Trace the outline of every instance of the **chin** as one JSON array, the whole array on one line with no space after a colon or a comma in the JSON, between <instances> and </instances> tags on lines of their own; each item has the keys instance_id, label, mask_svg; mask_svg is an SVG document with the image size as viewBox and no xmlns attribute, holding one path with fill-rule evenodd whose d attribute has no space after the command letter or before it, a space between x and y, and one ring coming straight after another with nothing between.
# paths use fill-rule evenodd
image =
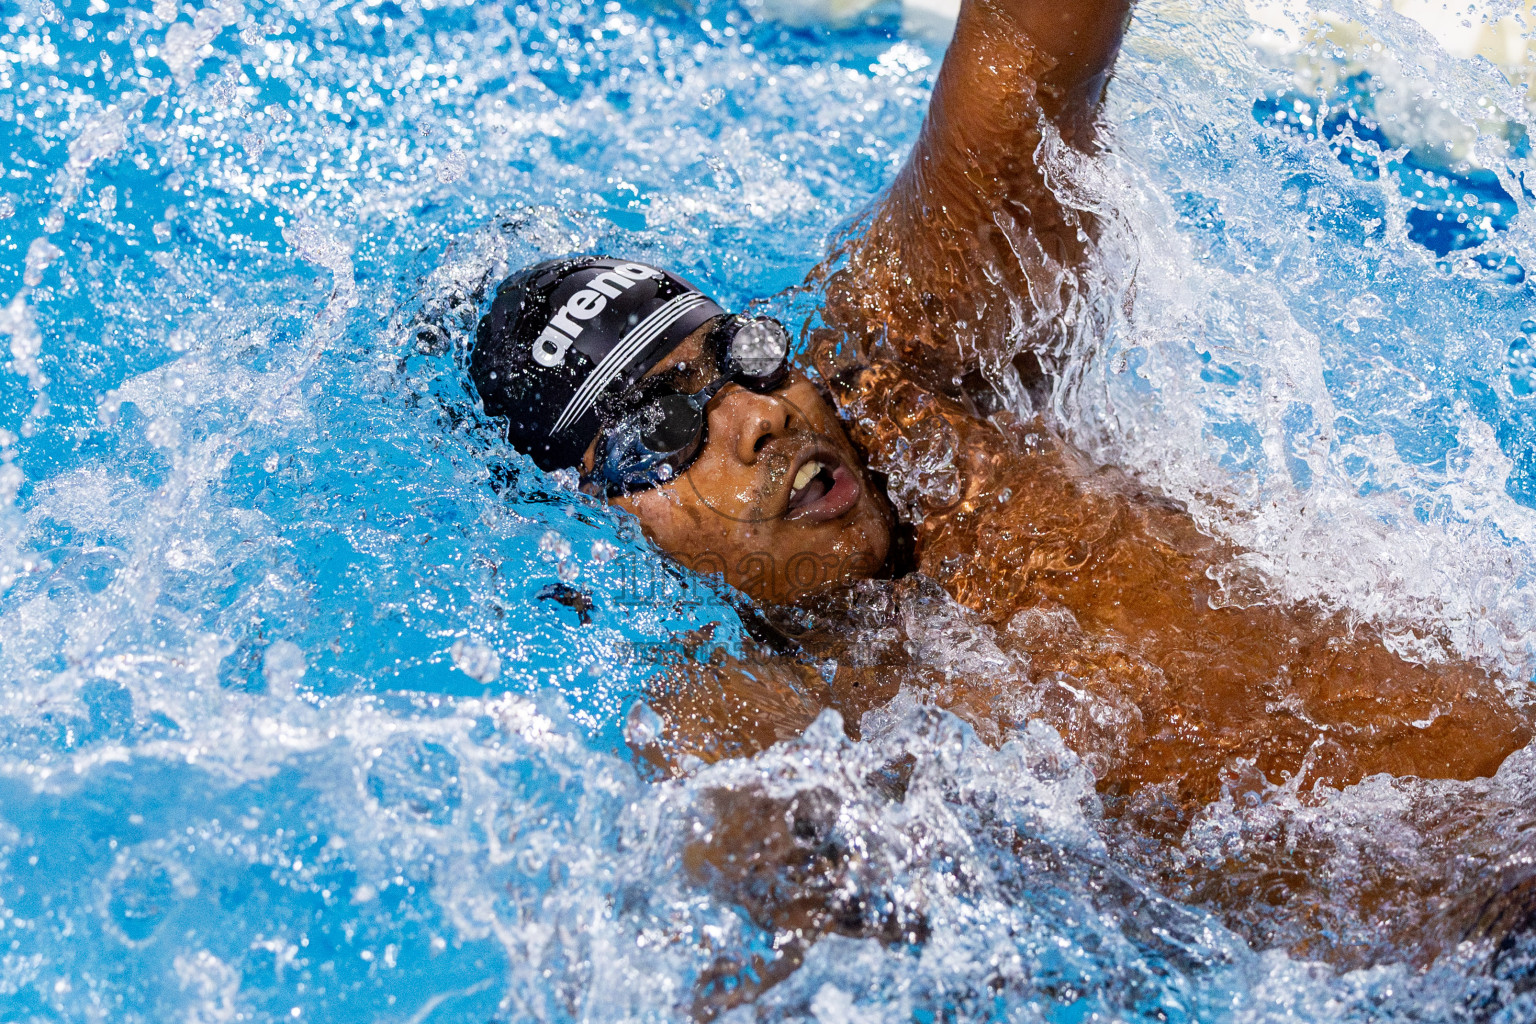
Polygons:
<instances>
[{"instance_id":1,"label":"chin","mask_svg":"<svg viewBox=\"0 0 1536 1024\"><path fill-rule=\"evenodd\" d=\"M842 532L837 545L848 551L847 562L850 569L845 575L851 577L869 577L879 572L888 555L891 538L891 522L877 499L866 498L860 505L855 515Z\"/></svg>"}]
</instances>

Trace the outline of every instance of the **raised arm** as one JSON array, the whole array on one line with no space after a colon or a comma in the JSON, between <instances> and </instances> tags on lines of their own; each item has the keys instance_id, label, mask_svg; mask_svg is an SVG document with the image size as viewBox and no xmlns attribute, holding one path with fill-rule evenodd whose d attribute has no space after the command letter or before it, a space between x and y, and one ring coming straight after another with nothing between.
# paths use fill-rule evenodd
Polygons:
<instances>
[{"instance_id":1,"label":"raised arm","mask_svg":"<svg viewBox=\"0 0 1536 1024\"><path fill-rule=\"evenodd\" d=\"M965 0L921 133L909 159L867 225L831 262L836 268L827 282L826 322L854 345L841 358L857 360L868 346L886 342L891 352L940 386L953 385L957 372L977 368L960 357L977 351L999 371L1016 350L1042 347L1072 285L1064 272L1080 263L1092 226L1054 199L1041 164L1043 139L1052 127L1068 145L1084 150L1092 146L1094 118L1129 16L1130 0ZM838 368L824 337L817 360L833 359L823 370Z\"/></svg>"},{"instance_id":2,"label":"raised arm","mask_svg":"<svg viewBox=\"0 0 1536 1024\"><path fill-rule=\"evenodd\" d=\"M985 129L1011 113L1006 107L1014 93L1036 90L1043 115L1057 124L1073 142L1087 142L1085 132L1098 105L1129 19L1131 0L965 0L941 74L925 135L945 144L965 146L965 129ZM1015 75L1022 69L1029 81L1021 83ZM952 140L942 137L958 130L961 134Z\"/></svg>"}]
</instances>

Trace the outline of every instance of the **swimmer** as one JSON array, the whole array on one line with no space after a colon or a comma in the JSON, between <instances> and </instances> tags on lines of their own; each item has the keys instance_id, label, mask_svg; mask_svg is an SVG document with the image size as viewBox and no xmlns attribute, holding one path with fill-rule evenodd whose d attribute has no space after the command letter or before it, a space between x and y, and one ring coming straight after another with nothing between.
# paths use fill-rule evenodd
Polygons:
<instances>
[{"instance_id":1,"label":"swimmer","mask_svg":"<svg viewBox=\"0 0 1536 1024\"><path fill-rule=\"evenodd\" d=\"M652 697L662 734L642 752L662 766L752 753L802 730L825 708L839 710L850 735L905 685L969 720L984 738L1001 738L1029 717L1045 717L1093 766L1107 810L1174 839L1191 813L1222 793L1293 782L1299 792L1349 785L1375 772L1456 780L1490 775L1532 732L1487 671L1463 662L1413 663L1392 652L1378 628L1308 604L1286 604L1244 568L1243 551L1201 532L1186 510L1117 469L1094 465L1021 400L1050 367L1054 322L1069 305L1096 226L1090 216L1063 206L1048 186L1039 155L1055 146L1092 154L1096 116L1130 12L1129 0L965 0L917 143L897 178L853 237L810 277L826 301L803 368L790 362L790 335L776 320L728 312L679 276L632 260L571 257L531 266L503 282L479 328L470 371L488 414L505 419L507 438L545 470L578 473L583 487L633 514L653 543L684 565L715 574L756 600L793 646L769 641L740 660L686 661ZM953 671L913 656L900 608L944 601L957 602L956 627L984 637L1004 666L993 672ZM853 649L851 624L882 615L882 650ZM1017 350L1007 333L1027 335L1021 358L980 372L975 352Z\"/></svg>"}]
</instances>

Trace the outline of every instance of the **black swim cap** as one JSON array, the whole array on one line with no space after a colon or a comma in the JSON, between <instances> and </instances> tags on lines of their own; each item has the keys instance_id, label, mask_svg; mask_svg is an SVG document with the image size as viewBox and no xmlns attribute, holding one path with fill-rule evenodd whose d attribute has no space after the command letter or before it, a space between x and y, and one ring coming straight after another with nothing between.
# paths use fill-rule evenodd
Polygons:
<instances>
[{"instance_id":1,"label":"black swim cap","mask_svg":"<svg viewBox=\"0 0 1536 1024\"><path fill-rule=\"evenodd\" d=\"M491 308L480 322L469 370L488 414L507 419L507 439L546 471L577 466L599 429L596 407L604 395L623 393L700 326L725 311L683 278L645 264L598 257L570 257L542 262L517 272L498 286Z\"/></svg>"}]
</instances>

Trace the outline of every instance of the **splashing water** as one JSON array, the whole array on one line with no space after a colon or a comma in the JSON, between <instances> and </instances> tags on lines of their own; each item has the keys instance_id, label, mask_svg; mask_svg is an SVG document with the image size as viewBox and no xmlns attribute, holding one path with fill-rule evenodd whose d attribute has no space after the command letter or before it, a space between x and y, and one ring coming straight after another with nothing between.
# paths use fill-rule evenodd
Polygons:
<instances>
[{"instance_id":1,"label":"splashing water","mask_svg":"<svg viewBox=\"0 0 1536 1024\"><path fill-rule=\"evenodd\" d=\"M657 557L627 518L591 503L496 440L465 389L463 359L485 289L510 267L565 250L613 251L668 264L735 307L757 300L788 322L811 312L794 286L897 169L921 121L938 54L900 36L894 10L838 31L782 27L748 4L507 6L410 0L124 5L24 0L0 21L0 326L12 358L0 390L0 1012L4 1020L682 1020L721 969L771 958L773 939L690 859L724 797L795 804L817 842L844 852L842 883L919 922L899 936L822 938L788 978L727 1019L905 1020L1522 1019L1530 992L1452 936L1394 948L1374 924L1446 893L1473 891L1519 858L1535 771L1527 751L1478 784L1373 779L1335 796L1234 788L1171 854L1143 852L1103 823L1090 769L1038 723L991 750L958 721L904 696L849 743L829 715L798 740L667 783L647 780L623 748L621 725L665 649L691 641L733 649L743 633L730 596ZM1054 414L1077 443L1185 500L1207 528L1246 544L1268 585L1390 624L1404 653L1425 659L1447 649L1526 679L1536 651L1532 175L1523 97L1489 64L1449 57L1414 23L1360 3L1333 7L1371 34L1311 38L1299 63L1258 50L1238 4L1140 8L1105 111L1111 150L1061 186L1106 217L1095 324L1067 353ZM1281 846L1305 861L1319 895L1305 918L1270 900L1219 918L1220 894L1164 880L1170 858L1227 871L1233 888L1266 892L1260 852ZM923 640L937 662L973 657L979 634L951 607L935 613ZM1307 960L1307 936L1324 931L1361 966Z\"/></svg>"},{"instance_id":2,"label":"splashing water","mask_svg":"<svg viewBox=\"0 0 1536 1024\"><path fill-rule=\"evenodd\" d=\"M1077 439L1104 460L1134 466L1168 493L1187 500L1208 527L1256 550L1255 567L1285 591L1386 621L1433 625L1456 651L1528 679L1533 640L1531 439L1523 358L1532 332L1531 237L1524 217L1532 199L1527 111L1521 93L1491 64L1430 55L1420 67L1392 55L1433 50L1422 27L1363 7L1335 7L1370 27L1368 36L1320 42L1314 64L1277 81L1242 39L1252 28L1242 18L1166 16L1152 52L1132 46L1121 64L1112 109L1121 113L1111 166L1083 197L1116 213L1124 227L1110 273L1134 284L1134 302L1104 352L1078 349L1076 367L1085 383L1057 397Z\"/></svg>"}]
</instances>

